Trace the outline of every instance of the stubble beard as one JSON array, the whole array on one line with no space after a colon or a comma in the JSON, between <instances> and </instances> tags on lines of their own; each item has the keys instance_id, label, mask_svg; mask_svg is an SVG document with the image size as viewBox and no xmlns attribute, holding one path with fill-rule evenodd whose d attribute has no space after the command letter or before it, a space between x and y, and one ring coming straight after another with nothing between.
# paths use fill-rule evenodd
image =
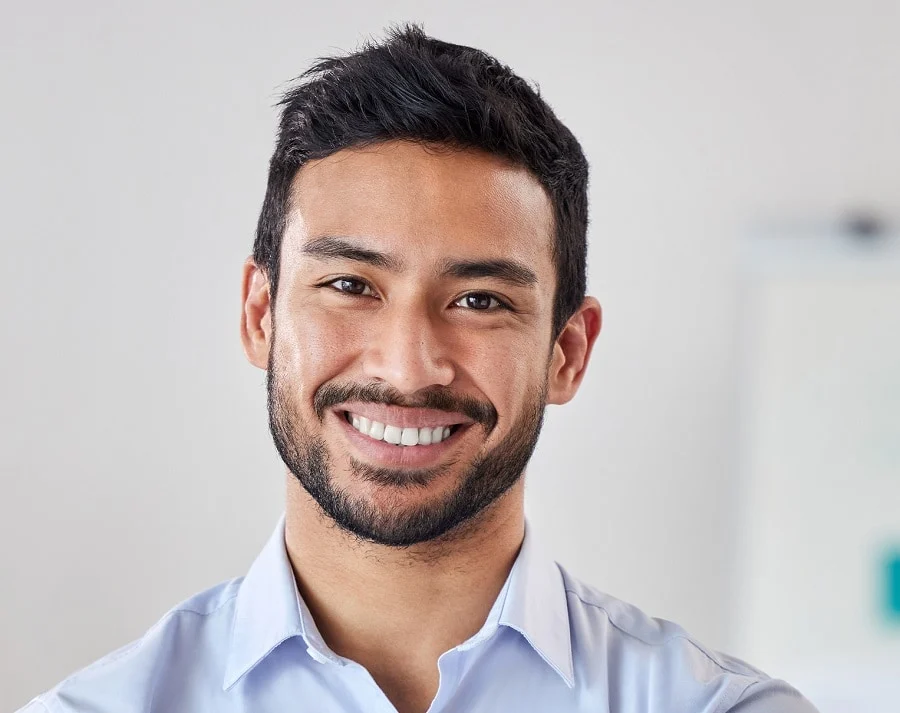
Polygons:
<instances>
[{"instance_id":1,"label":"stubble beard","mask_svg":"<svg viewBox=\"0 0 900 713\"><path fill-rule=\"evenodd\" d=\"M396 490L398 498L386 498L388 504L376 505L337 486L331 468L331 458L323 438L310 433L305 427L296 402L274 356L276 351L273 337L266 380L269 425L276 448L288 469L329 518L347 533L366 541L398 548L452 536L485 512L521 478L534 450L542 425L546 399L546 381L529 391L523 411L504 438L494 447L477 458L450 492L439 498L412 507L403 505L402 490L408 488L423 488L456 466L456 461L449 461L436 468L415 470L376 468L351 458L350 463L353 478ZM342 388L329 382L317 389L317 396L326 388ZM484 427L476 423L468 428Z\"/></svg>"}]
</instances>

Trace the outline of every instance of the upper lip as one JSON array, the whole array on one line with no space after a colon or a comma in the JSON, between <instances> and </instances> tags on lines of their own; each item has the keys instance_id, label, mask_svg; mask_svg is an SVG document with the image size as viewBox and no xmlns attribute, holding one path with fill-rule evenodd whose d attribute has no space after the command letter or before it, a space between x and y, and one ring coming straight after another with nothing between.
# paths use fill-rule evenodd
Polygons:
<instances>
[{"instance_id":1,"label":"upper lip","mask_svg":"<svg viewBox=\"0 0 900 713\"><path fill-rule=\"evenodd\" d=\"M375 403L348 402L338 406L335 410L341 413L346 412L378 422L403 428L441 427L457 425L465 425L473 423L472 419L459 412L450 412L431 409L402 407Z\"/></svg>"}]
</instances>

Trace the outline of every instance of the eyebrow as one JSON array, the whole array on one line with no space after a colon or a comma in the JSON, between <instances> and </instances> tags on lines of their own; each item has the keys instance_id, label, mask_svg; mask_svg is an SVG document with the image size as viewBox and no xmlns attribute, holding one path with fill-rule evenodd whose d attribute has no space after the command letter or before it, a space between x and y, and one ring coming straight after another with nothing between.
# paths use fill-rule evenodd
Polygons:
<instances>
[{"instance_id":1,"label":"eyebrow","mask_svg":"<svg viewBox=\"0 0 900 713\"><path fill-rule=\"evenodd\" d=\"M513 286L530 287L538 283L536 274L524 264L517 261L502 258L485 260L448 260L443 265L439 276L460 279L477 279L490 278L499 280ZM348 260L367 264L394 272L401 272L404 266L403 261L394 255L363 247L354 241L334 236L323 236L303 244L302 253L323 260Z\"/></svg>"},{"instance_id":2,"label":"eyebrow","mask_svg":"<svg viewBox=\"0 0 900 713\"><path fill-rule=\"evenodd\" d=\"M303 244L302 253L317 258L325 260L348 260L365 263L377 267L396 272L400 271L403 263L395 257L385 253L361 247L356 243L342 238L330 236L324 236Z\"/></svg>"},{"instance_id":3,"label":"eyebrow","mask_svg":"<svg viewBox=\"0 0 900 713\"><path fill-rule=\"evenodd\" d=\"M493 260L455 260L446 262L441 275L461 279L493 278L514 286L528 287L537 284L537 277L534 272L523 264L516 261L505 259L497 259Z\"/></svg>"}]
</instances>

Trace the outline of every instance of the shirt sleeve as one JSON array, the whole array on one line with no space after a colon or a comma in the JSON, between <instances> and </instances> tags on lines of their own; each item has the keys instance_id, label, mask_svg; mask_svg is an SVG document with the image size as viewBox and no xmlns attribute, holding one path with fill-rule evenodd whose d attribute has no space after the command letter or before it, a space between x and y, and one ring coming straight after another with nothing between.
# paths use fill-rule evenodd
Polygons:
<instances>
[{"instance_id":1,"label":"shirt sleeve","mask_svg":"<svg viewBox=\"0 0 900 713\"><path fill-rule=\"evenodd\" d=\"M754 683L747 687L733 707L729 708L727 713L818 713L817 709L804 697L799 692L784 681L776 679L767 679Z\"/></svg>"},{"instance_id":2,"label":"shirt sleeve","mask_svg":"<svg viewBox=\"0 0 900 713\"><path fill-rule=\"evenodd\" d=\"M49 710L37 697L17 711L17 713L48 713Z\"/></svg>"}]
</instances>

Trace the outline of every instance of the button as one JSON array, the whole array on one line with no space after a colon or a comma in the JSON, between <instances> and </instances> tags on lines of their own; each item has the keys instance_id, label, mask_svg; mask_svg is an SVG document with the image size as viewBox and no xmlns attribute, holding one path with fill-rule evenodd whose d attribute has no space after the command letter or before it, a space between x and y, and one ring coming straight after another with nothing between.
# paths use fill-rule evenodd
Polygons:
<instances>
[{"instance_id":1,"label":"button","mask_svg":"<svg viewBox=\"0 0 900 713\"><path fill-rule=\"evenodd\" d=\"M312 647L308 647L307 651L312 658L321 664L325 664L330 662L329 658L317 650Z\"/></svg>"}]
</instances>

